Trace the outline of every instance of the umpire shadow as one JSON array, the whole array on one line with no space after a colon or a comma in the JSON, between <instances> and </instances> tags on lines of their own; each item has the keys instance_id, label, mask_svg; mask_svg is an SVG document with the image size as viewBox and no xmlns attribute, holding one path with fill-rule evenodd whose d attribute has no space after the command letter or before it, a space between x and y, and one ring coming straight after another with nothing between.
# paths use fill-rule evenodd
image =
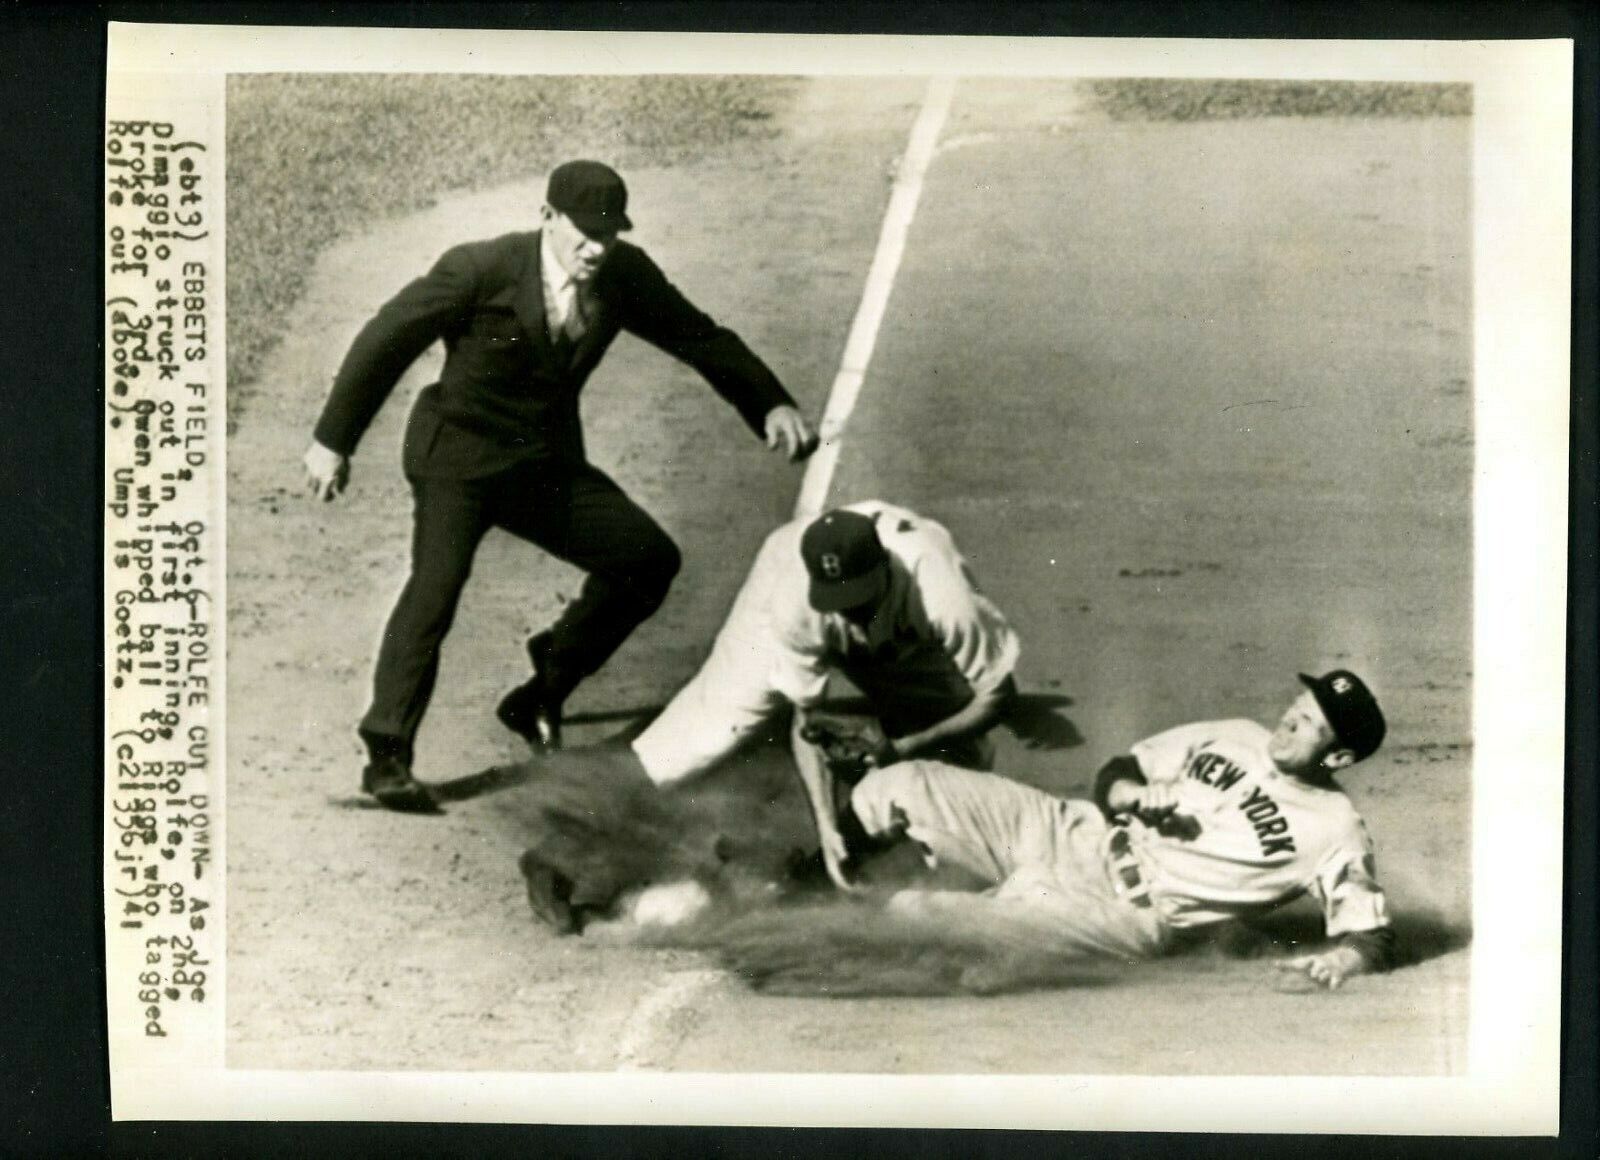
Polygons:
<instances>
[{"instance_id":1,"label":"umpire shadow","mask_svg":"<svg viewBox=\"0 0 1600 1160\"><path fill-rule=\"evenodd\" d=\"M615 739L630 740L636 735L665 708L665 703L653 703L624 709L579 712L563 716L563 724L570 725L601 724L611 722L624 722Z\"/></svg>"},{"instance_id":2,"label":"umpire shadow","mask_svg":"<svg viewBox=\"0 0 1600 1160\"><path fill-rule=\"evenodd\" d=\"M429 785L439 803L455 803L489 795L526 784L539 775L541 766L549 758L531 755L528 759L511 765L492 767L476 773ZM577 713L564 717L564 724L571 726L612 722L624 722L621 728L597 742L571 748L562 752L584 752L602 748L613 749L626 744L639 734L659 713L664 706L656 703L626 709Z\"/></svg>"},{"instance_id":3,"label":"umpire shadow","mask_svg":"<svg viewBox=\"0 0 1600 1160\"><path fill-rule=\"evenodd\" d=\"M436 800L442 803L459 802L483 796L525 784L533 778L536 768L532 760L514 765L493 767L474 774L443 782L433 783L430 787Z\"/></svg>"}]
</instances>

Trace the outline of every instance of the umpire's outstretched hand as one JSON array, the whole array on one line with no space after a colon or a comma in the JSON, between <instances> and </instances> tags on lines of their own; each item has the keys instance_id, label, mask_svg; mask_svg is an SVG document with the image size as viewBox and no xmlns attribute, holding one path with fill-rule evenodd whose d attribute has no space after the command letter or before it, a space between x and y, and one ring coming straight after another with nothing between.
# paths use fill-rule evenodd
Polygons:
<instances>
[{"instance_id":1,"label":"umpire's outstretched hand","mask_svg":"<svg viewBox=\"0 0 1600 1160\"><path fill-rule=\"evenodd\" d=\"M796 407L786 405L773 408L765 417L764 431L766 446L770 449L781 449L790 462L807 459L818 447L818 437Z\"/></svg>"}]
</instances>

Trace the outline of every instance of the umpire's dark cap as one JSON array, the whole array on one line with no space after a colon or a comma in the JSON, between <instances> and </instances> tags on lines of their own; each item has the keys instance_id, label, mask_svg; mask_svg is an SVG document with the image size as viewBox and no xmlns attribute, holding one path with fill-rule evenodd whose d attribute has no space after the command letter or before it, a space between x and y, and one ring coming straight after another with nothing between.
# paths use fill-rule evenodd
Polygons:
<instances>
[{"instance_id":1,"label":"umpire's dark cap","mask_svg":"<svg viewBox=\"0 0 1600 1160\"><path fill-rule=\"evenodd\" d=\"M621 177L608 166L593 160L577 160L563 163L551 172L547 189L546 200L550 207L567 216L581 230L587 233L603 233L632 229L632 223L626 213L627 189Z\"/></svg>"},{"instance_id":2,"label":"umpire's dark cap","mask_svg":"<svg viewBox=\"0 0 1600 1160\"><path fill-rule=\"evenodd\" d=\"M1347 670L1336 670L1319 677L1298 673L1299 679L1312 693L1341 745L1352 750L1357 760L1365 759L1378 749L1386 733L1386 722L1373 694L1362 679Z\"/></svg>"},{"instance_id":3,"label":"umpire's dark cap","mask_svg":"<svg viewBox=\"0 0 1600 1160\"><path fill-rule=\"evenodd\" d=\"M835 612L864 605L880 598L887 584L888 556L877 535L874 520L864 514L842 509L826 513L810 524L802 535L800 549L810 579L809 602L817 612Z\"/></svg>"}]
</instances>

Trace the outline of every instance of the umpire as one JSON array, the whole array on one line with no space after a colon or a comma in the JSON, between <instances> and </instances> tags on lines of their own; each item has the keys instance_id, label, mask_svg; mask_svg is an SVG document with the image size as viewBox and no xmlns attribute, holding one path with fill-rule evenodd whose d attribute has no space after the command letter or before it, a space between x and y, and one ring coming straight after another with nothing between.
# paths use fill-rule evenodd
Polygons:
<instances>
[{"instance_id":1,"label":"umpire","mask_svg":"<svg viewBox=\"0 0 1600 1160\"><path fill-rule=\"evenodd\" d=\"M579 160L562 164L550 174L540 229L457 246L385 304L358 334L333 383L304 460L313 495L329 501L345 489L355 446L404 371L437 339L447 352L440 381L421 391L405 429L403 467L415 500L410 575L386 626L376 661L372 699L358 730L370 754L361 787L391 809L432 812L436 800L412 775L413 744L435 683L440 653L479 542L491 527L502 528L586 572L581 592L555 623L526 642L534 675L502 700L496 715L537 750L559 747L562 703L662 603L681 562L677 547L656 522L586 458L577 402L582 387L619 331L626 329L696 369L770 447L797 461L814 450L817 438L773 373L740 339L689 303L642 250L617 238L630 227L624 181L603 163Z\"/></svg>"}]
</instances>

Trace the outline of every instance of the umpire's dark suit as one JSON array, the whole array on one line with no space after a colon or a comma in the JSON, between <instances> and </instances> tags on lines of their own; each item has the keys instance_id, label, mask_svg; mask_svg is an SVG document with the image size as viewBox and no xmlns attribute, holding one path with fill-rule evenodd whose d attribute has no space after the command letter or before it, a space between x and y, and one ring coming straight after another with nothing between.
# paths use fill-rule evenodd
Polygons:
<instances>
[{"instance_id":1,"label":"umpire's dark suit","mask_svg":"<svg viewBox=\"0 0 1600 1160\"><path fill-rule=\"evenodd\" d=\"M663 600L681 559L671 539L605 475L586 461L577 401L584 383L620 329L627 329L698 370L759 435L768 411L794 402L767 367L739 338L691 305L641 249L618 240L594 279L586 332L577 342L548 334L541 271L540 233L534 230L454 247L427 274L402 289L359 333L342 365L314 433L318 443L347 457L405 369L436 339L444 339L446 359L441 379L421 392L407 426L402 463L416 500L411 573L385 631L376 666L373 699L360 728L369 745L410 759L411 745L431 694L442 640L448 631L479 540L493 526L501 527L588 572L583 589L550 631L550 659L569 687L597 668Z\"/></svg>"}]
</instances>

